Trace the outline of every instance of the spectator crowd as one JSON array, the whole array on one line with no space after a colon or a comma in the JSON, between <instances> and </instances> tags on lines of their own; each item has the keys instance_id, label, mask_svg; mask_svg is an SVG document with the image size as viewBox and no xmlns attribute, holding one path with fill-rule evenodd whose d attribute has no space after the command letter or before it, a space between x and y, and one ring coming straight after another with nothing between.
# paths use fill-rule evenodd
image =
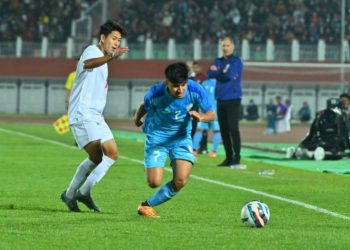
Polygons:
<instances>
[{"instance_id":1,"label":"spectator crowd","mask_svg":"<svg viewBox=\"0 0 350 250\"><path fill-rule=\"evenodd\" d=\"M47 36L49 40L59 42L64 42L71 33L71 21L80 17L81 11L97 0L0 0L0 41L15 41L17 36L21 36L26 41L40 41L43 36Z\"/></svg>"},{"instance_id":2,"label":"spectator crowd","mask_svg":"<svg viewBox=\"0 0 350 250\"><path fill-rule=\"evenodd\" d=\"M328 43L339 43L341 30L341 1L337 0L248 0L244 1L232 0L211 1L207 0L161 0L157 1L149 0L110 0L110 5L108 9L108 17L118 19L128 28L128 42L144 42L148 36L158 43L166 43L169 38L173 38L179 43L186 43L191 41L195 38L200 38L206 44L216 44L219 37L228 36L233 37L235 41L241 41L244 37L254 44L265 43L267 38L273 39L277 43L287 43L296 38L302 43L315 43L321 38ZM29 41L39 41L43 35L48 36L50 40L63 42L70 35L71 21L79 17L82 10L97 1L91 0L1 0L0 5L0 41L13 41L18 35ZM350 9L349 6L346 10L346 23L350 23ZM347 38L350 38L350 25L345 25Z\"/></svg>"}]
</instances>

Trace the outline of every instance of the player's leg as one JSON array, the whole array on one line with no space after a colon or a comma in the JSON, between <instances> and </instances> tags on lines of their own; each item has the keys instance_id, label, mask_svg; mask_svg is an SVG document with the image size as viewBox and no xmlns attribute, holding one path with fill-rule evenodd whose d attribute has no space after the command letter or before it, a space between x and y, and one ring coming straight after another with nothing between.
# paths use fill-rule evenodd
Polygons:
<instances>
[{"instance_id":1,"label":"player's leg","mask_svg":"<svg viewBox=\"0 0 350 250\"><path fill-rule=\"evenodd\" d=\"M208 130L208 123L199 122L197 125L197 130L193 138L193 153L196 155L200 149L200 144L202 140L203 136L203 131Z\"/></svg>"},{"instance_id":2,"label":"player's leg","mask_svg":"<svg viewBox=\"0 0 350 250\"><path fill-rule=\"evenodd\" d=\"M81 162L76 171L66 191L61 194L61 199L68 207L70 211L73 211L77 212L81 210L78 207L75 195L77 190L97 164L102 160L102 154L100 149L100 142L96 141L90 142L86 124L83 122L71 125L71 130L76 141L80 149L85 148L89 148L90 154L88 151L89 157L82 162Z\"/></svg>"},{"instance_id":3,"label":"player's leg","mask_svg":"<svg viewBox=\"0 0 350 250\"><path fill-rule=\"evenodd\" d=\"M199 152L202 154L207 154L208 150L207 146L208 138L208 130L203 130L202 136L203 134L201 141L200 140Z\"/></svg>"},{"instance_id":4,"label":"player's leg","mask_svg":"<svg viewBox=\"0 0 350 250\"><path fill-rule=\"evenodd\" d=\"M87 178L83 185L79 189L81 194L86 195L84 194L89 194L93 186L95 186L103 177L114 163L117 156L117 148L114 138L109 140L101 144L100 142L96 143L96 147L92 148L91 146L85 150L89 153L90 158L102 156L100 162L90 174ZM109 156L104 153L109 152ZM112 158L108 156L114 157Z\"/></svg>"},{"instance_id":5,"label":"player's leg","mask_svg":"<svg viewBox=\"0 0 350 250\"><path fill-rule=\"evenodd\" d=\"M240 160L241 156L240 157L241 145L241 140L239 128L239 111L241 103L241 101L239 100L235 100L230 102L230 111L228 114L228 120L230 135L232 139L234 152L233 165L235 165L240 164Z\"/></svg>"},{"instance_id":6,"label":"player's leg","mask_svg":"<svg viewBox=\"0 0 350 250\"><path fill-rule=\"evenodd\" d=\"M186 138L182 138L177 141L169 152L169 156L171 161L171 165L173 169L173 179L167 183L161 186L155 194L145 202L151 207L154 207L163 203L171 199L186 183L190 174L192 166L194 159L191 146L192 142L190 137ZM156 183L161 184L161 181Z\"/></svg>"},{"instance_id":7,"label":"player's leg","mask_svg":"<svg viewBox=\"0 0 350 250\"><path fill-rule=\"evenodd\" d=\"M75 174L72 179L70 184L66 192L67 197L71 199L75 196L76 192L83 182L85 181L87 177L96 166L97 165L101 162L102 158L102 154L100 152L100 143L99 141L95 141L90 143L84 148L88 148L87 152L88 152L89 157L84 160L78 167ZM92 153L92 152L96 152L97 153Z\"/></svg>"},{"instance_id":8,"label":"player's leg","mask_svg":"<svg viewBox=\"0 0 350 250\"><path fill-rule=\"evenodd\" d=\"M157 218L159 217L156 213L153 207L157 206L169 200L175 196L186 184L190 175L192 166L192 162L184 160L172 160L173 174L173 179L160 187L155 194L146 201L139 206L138 213L141 215L152 218ZM148 172L148 174L152 172L160 174L158 171L161 169L159 167L158 170ZM156 182L156 184L160 184L161 182ZM158 175L154 178L158 179ZM156 185L151 186L155 187Z\"/></svg>"},{"instance_id":9,"label":"player's leg","mask_svg":"<svg viewBox=\"0 0 350 250\"><path fill-rule=\"evenodd\" d=\"M221 138L220 131L213 131L213 147L211 153L210 152L210 157L216 157L216 153L218 149L219 143L220 145Z\"/></svg>"},{"instance_id":10,"label":"player's leg","mask_svg":"<svg viewBox=\"0 0 350 250\"><path fill-rule=\"evenodd\" d=\"M146 168L147 182L150 188L156 188L160 186L162 182L163 176L163 167L155 167L153 168Z\"/></svg>"},{"instance_id":11,"label":"player's leg","mask_svg":"<svg viewBox=\"0 0 350 250\"><path fill-rule=\"evenodd\" d=\"M195 156L196 154L197 156L198 152L200 146L200 143L202 139L203 135L203 130L201 129L197 129L196 133L194 134L193 141L193 152Z\"/></svg>"},{"instance_id":12,"label":"player's leg","mask_svg":"<svg viewBox=\"0 0 350 250\"><path fill-rule=\"evenodd\" d=\"M147 178L148 185L152 188L156 188L160 186L162 182L163 176L163 170L167 157L168 153L168 149L164 147L159 147L155 146L147 140L146 140L144 152L145 155L144 162ZM145 201L140 204L138 208L138 214L146 217L153 218L159 218L156 212L153 208L153 206L157 205L158 201L161 200L164 195L167 195L165 189L160 188L154 195Z\"/></svg>"},{"instance_id":13,"label":"player's leg","mask_svg":"<svg viewBox=\"0 0 350 250\"><path fill-rule=\"evenodd\" d=\"M196 133L194 134L193 141L193 149L194 153L195 151L197 152L199 148L199 145L203 135L203 130L201 129L197 129Z\"/></svg>"},{"instance_id":14,"label":"player's leg","mask_svg":"<svg viewBox=\"0 0 350 250\"><path fill-rule=\"evenodd\" d=\"M218 107L217 112L218 116L218 120L220 127L220 131L225 151L226 158L225 159L222 163L218 164L219 167L226 167L230 165L233 161L233 154L231 137L229 124L228 115L232 112L229 107L228 103L224 101L218 101L217 106Z\"/></svg>"},{"instance_id":15,"label":"player's leg","mask_svg":"<svg viewBox=\"0 0 350 250\"><path fill-rule=\"evenodd\" d=\"M171 183L171 187L172 186L175 193L174 195L182 189L187 183L191 173L192 167L192 162L186 161L188 160L182 160L178 159L173 161L173 179Z\"/></svg>"},{"instance_id":16,"label":"player's leg","mask_svg":"<svg viewBox=\"0 0 350 250\"><path fill-rule=\"evenodd\" d=\"M209 125L210 130L214 131L213 132L213 139L212 137L213 146L212 150L209 155L211 157L216 157L216 153L218 149L218 147L221 141L220 128L217 120L210 122Z\"/></svg>"},{"instance_id":17,"label":"player's leg","mask_svg":"<svg viewBox=\"0 0 350 250\"><path fill-rule=\"evenodd\" d=\"M154 195L145 201L140 204L138 208L138 214L145 217L152 218L159 218L159 217L153 207L157 200L161 199L160 195L161 196L166 195L163 191L158 190ZM163 172L163 167L154 167L150 168L146 168L146 172L148 185L152 188L156 188L160 186L162 182Z\"/></svg>"},{"instance_id":18,"label":"player's leg","mask_svg":"<svg viewBox=\"0 0 350 250\"><path fill-rule=\"evenodd\" d=\"M152 207L158 206L159 205L170 199L175 195L175 191L170 183L166 183L166 184L161 186L153 196L148 199L147 198L146 204ZM155 188L159 186L162 182L163 168L157 168L153 169L147 169L147 178L149 181L149 185L150 187ZM151 177L150 174L154 174ZM153 179L151 183L150 181L151 179Z\"/></svg>"},{"instance_id":19,"label":"player's leg","mask_svg":"<svg viewBox=\"0 0 350 250\"><path fill-rule=\"evenodd\" d=\"M118 156L118 152L116 143L110 130L107 124L103 121L99 122L96 127L92 127L93 131L89 134L90 138L100 138L100 141L94 141L94 143L90 143L85 149L88 154L90 159L100 160L99 164L95 168L89 175L83 184L80 188L76 195L76 199L81 202L85 204L88 208L98 212L101 210L98 207L94 202L91 196L91 189L103 178L110 168L114 163Z\"/></svg>"}]
</instances>

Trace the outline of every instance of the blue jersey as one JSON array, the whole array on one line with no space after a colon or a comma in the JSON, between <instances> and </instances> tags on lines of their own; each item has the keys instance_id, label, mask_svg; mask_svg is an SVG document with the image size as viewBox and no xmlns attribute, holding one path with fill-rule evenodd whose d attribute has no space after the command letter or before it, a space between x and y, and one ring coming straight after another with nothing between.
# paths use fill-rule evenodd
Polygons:
<instances>
[{"instance_id":1,"label":"blue jersey","mask_svg":"<svg viewBox=\"0 0 350 250\"><path fill-rule=\"evenodd\" d=\"M216 71L209 69L208 72L208 78L214 78L217 80L216 91L216 100L232 100L241 99L242 94L242 90L241 83L242 79L243 63L240 57L232 55L227 58L222 57L215 60L213 64L219 69ZM224 69L228 69L226 73L222 73Z\"/></svg>"},{"instance_id":2,"label":"blue jersey","mask_svg":"<svg viewBox=\"0 0 350 250\"><path fill-rule=\"evenodd\" d=\"M191 133L192 125L191 118L188 111L199 108L205 113L211 110L213 110L211 105L208 101L205 91L201 85L194 81L188 79L186 93L183 98L175 98L169 94L165 83L159 83L150 88L145 95L144 100L144 106L147 113L143 129L146 134L154 139L158 138L154 141L163 142L167 142L181 138L187 137Z\"/></svg>"},{"instance_id":3,"label":"blue jersey","mask_svg":"<svg viewBox=\"0 0 350 250\"><path fill-rule=\"evenodd\" d=\"M212 106L215 113L216 115L216 109L217 111L216 105L217 107L217 102L215 96L216 80L214 79L208 79L202 82L202 86L205 90L207 94L207 97L209 102Z\"/></svg>"}]
</instances>

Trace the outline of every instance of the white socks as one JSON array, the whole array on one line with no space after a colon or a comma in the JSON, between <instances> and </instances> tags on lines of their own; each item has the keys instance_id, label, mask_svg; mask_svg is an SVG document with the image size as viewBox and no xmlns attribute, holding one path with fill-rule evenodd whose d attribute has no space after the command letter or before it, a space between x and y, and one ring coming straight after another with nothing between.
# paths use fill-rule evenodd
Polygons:
<instances>
[{"instance_id":1,"label":"white socks","mask_svg":"<svg viewBox=\"0 0 350 250\"><path fill-rule=\"evenodd\" d=\"M103 177L112 165L114 164L115 160L114 160L110 158L105 155L103 155L102 160L91 173L87 178L85 182L80 188L80 193L83 195L89 194L92 187L98 183Z\"/></svg>"},{"instance_id":2,"label":"white socks","mask_svg":"<svg viewBox=\"0 0 350 250\"><path fill-rule=\"evenodd\" d=\"M94 162L93 162L87 158L79 165L73 178L69 186L66 191L66 196L70 199L72 199L74 196L77 189L79 188L83 181L87 180L86 179L89 174L94 168L96 166Z\"/></svg>"}]
</instances>

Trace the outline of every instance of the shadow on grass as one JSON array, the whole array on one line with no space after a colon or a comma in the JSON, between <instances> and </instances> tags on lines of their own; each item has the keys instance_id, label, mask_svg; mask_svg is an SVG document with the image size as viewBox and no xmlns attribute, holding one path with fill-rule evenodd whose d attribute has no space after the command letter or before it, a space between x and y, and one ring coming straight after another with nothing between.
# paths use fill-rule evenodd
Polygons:
<instances>
[{"instance_id":1,"label":"shadow on grass","mask_svg":"<svg viewBox=\"0 0 350 250\"><path fill-rule=\"evenodd\" d=\"M289 159L284 157L275 157L267 156L255 155L251 155L244 158L250 159L248 158L255 159L262 159L267 160L282 161L293 161L293 159Z\"/></svg>"},{"instance_id":2,"label":"shadow on grass","mask_svg":"<svg viewBox=\"0 0 350 250\"><path fill-rule=\"evenodd\" d=\"M0 210L14 210L18 212L19 211L36 211L40 212L59 213L75 213L69 211L65 208L59 209L53 208L35 207L28 207L18 206L14 204L0 204ZM77 212L76 214L88 214L90 213L95 215L98 214L108 214L112 215L116 213L110 212L103 212L99 213L86 210L86 211Z\"/></svg>"},{"instance_id":3,"label":"shadow on grass","mask_svg":"<svg viewBox=\"0 0 350 250\"><path fill-rule=\"evenodd\" d=\"M54 213L61 212L67 212L67 210L65 209L57 209L51 208L33 207L26 207L18 206L14 204L0 204L0 210L13 210L20 211L18 210L29 211L34 211L51 212L56 212Z\"/></svg>"}]
</instances>

